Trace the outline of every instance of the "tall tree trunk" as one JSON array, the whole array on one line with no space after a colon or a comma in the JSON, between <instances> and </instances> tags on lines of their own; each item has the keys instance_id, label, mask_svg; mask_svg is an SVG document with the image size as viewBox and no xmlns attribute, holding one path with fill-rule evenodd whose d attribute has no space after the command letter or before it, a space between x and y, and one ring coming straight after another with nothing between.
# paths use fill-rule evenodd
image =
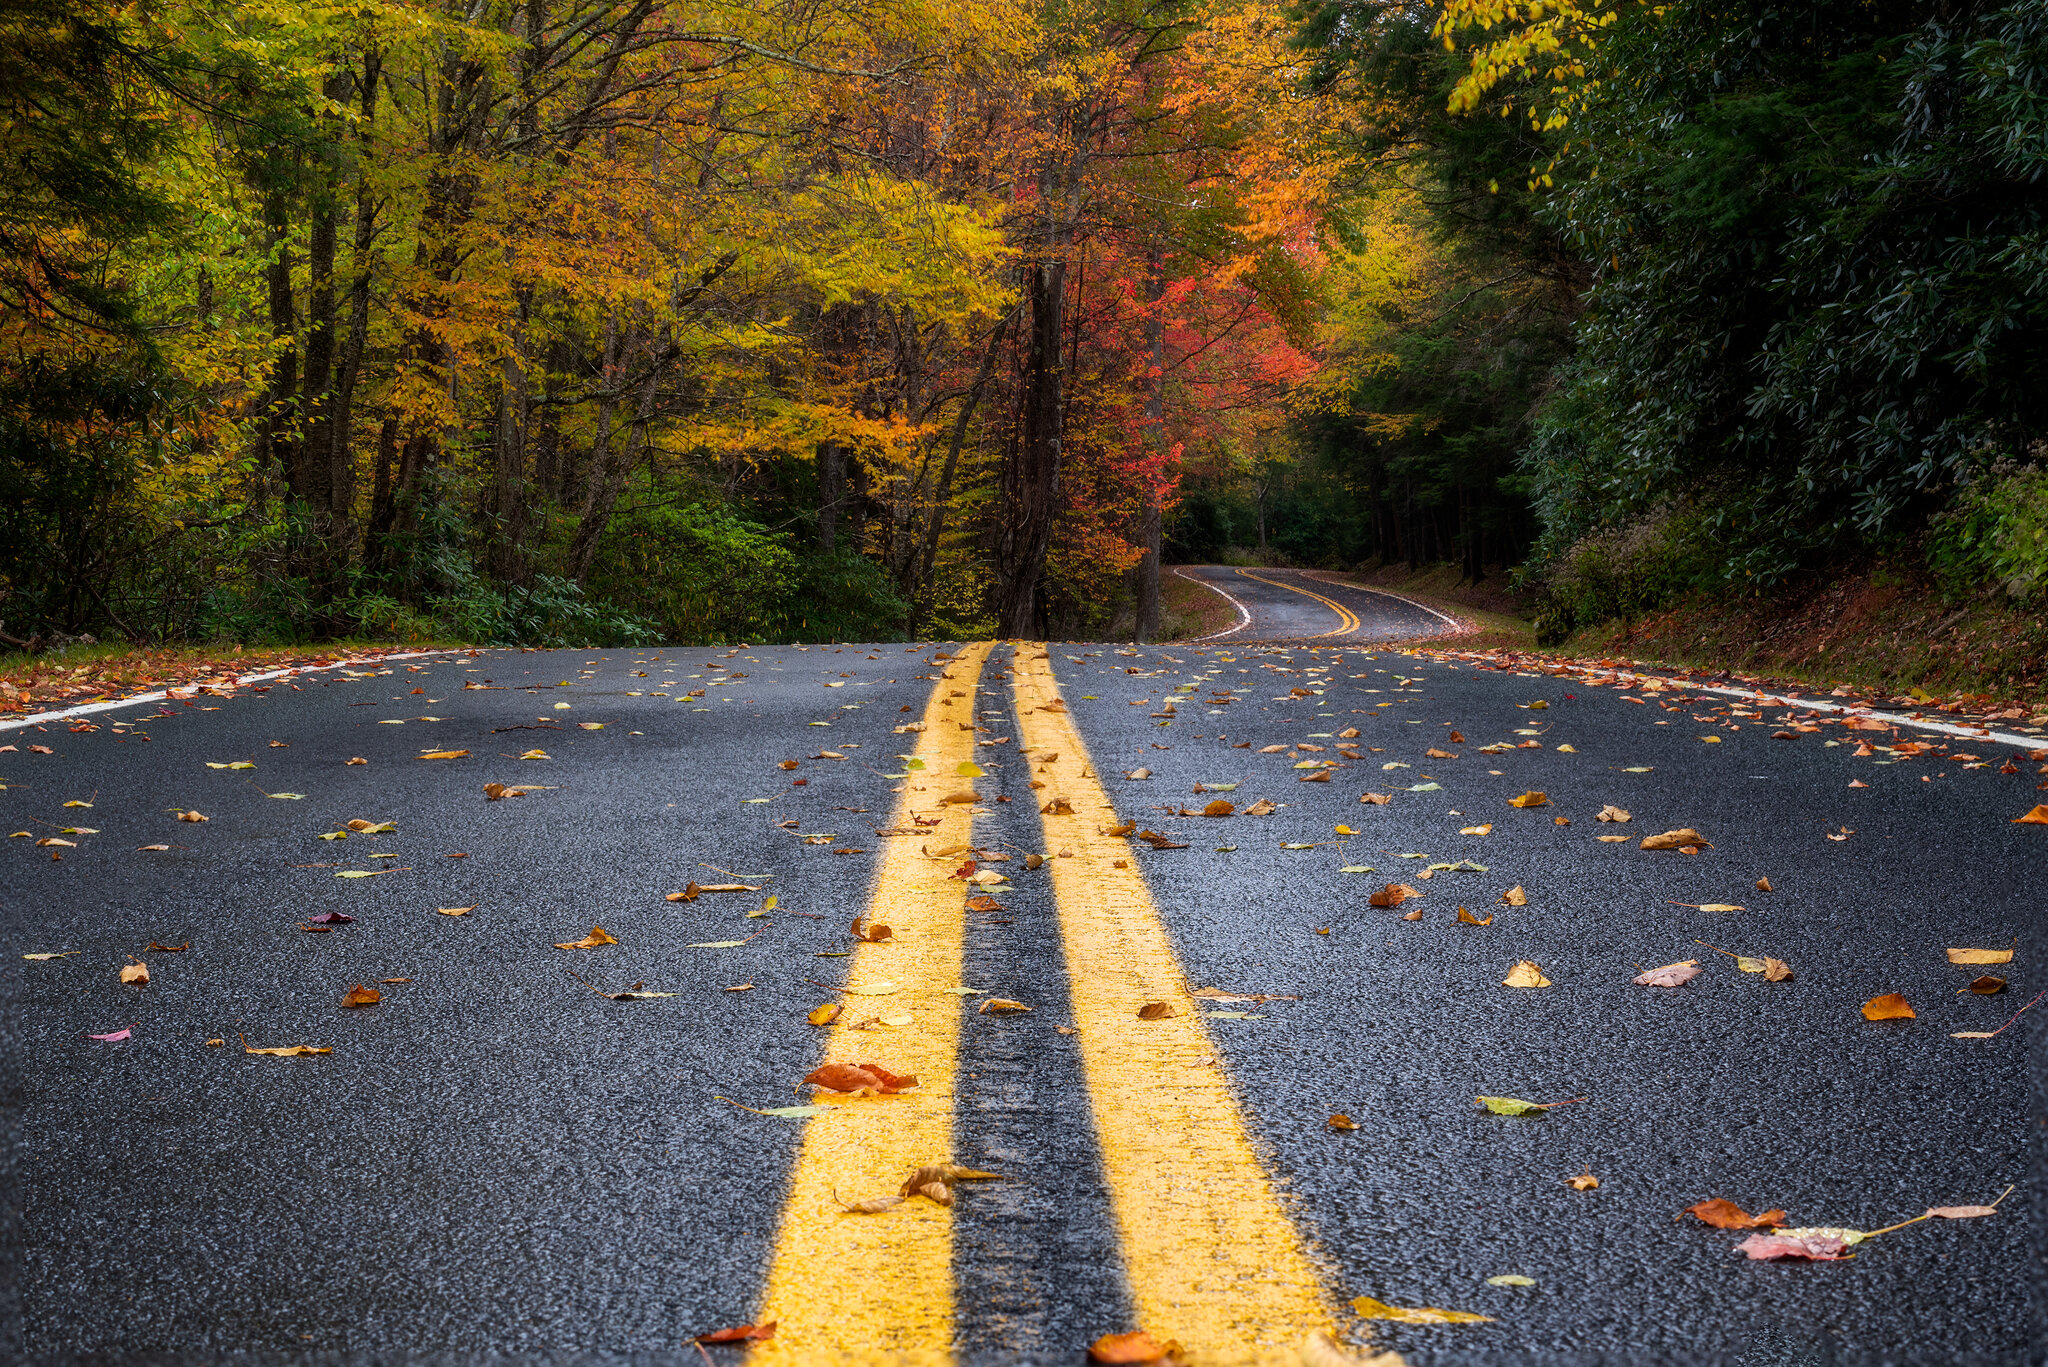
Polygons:
<instances>
[{"instance_id":1,"label":"tall tree trunk","mask_svg":"<svg viewBox=\"0 0 2048 1367\"><path fill-rule=\"evenodd\" d=\"M1143 483L1140 525L1141 557L1138 567L1136 641L1153 642L1159 635L1161 618L1160 586L1162 539L1162 518L1157 479L1149 476ZM1144 327L1149 350L1151 375L1145 402L1146 442L1156 456L1163 447L1163 320L1160 307L1164 292L1163 258L1156 245L1148 253L1147 301L1149 308Z\"/></svg>"},{"instance_id":2,"label":"tall tree trunk","mask_svg":"<svg viewBox=\"0 0 2048 1367\"><path fill-rule=\"evenodd\" d=\"M914 604L922 605L928 602L940 543L960 454L980 397L993 376L1005 336L1018 311L1014 309L995 324L974 383L965 397L956 419L934 494L920 552L914 557L909 596Z\"/></svg>"},{"instance_id":3,"label":"tall tree trunk","mask_svg":"<svg viewBox=\"0 0 2048 1367\"><path fill-rule=\"evenodd\" d=\"M1059 497L1063 432L1063 358L1066 264L1062 256L1050 253L1025 268L1025 294L1031 317L1019 430L1006 449L1001 480L1002 503L995 555L998 631L1007 638L1029 638L1038 635L1040 623L1038 592Z\"/></svg>"},{"instance_id":4,"label":"tall tree trunk","mask_svg":"<svg viewBox=\"0 0 2048 1367\"><path fill-rule=\"evenodd\" d=\"M492 575L507 582L522 583L528 577L524 543L527 515L527 438L531 415L530 365L526 356L532 289L528 287L520 289L510 344L501 363L501 382L493 454L496 476L490 511L493 525L489 530L489 564Z\"/></svg>"},{"instance_id":5,"label":"tall tree trunk","mask_svg":"<svg viewBox=\"0 0 2048 1367\"><path fill-rule=\"evenodd\" d=\"M315 543L310 549L317 560L330 531L328 524L334 509L334 474L333 463L334 415L331 388L336 355L337 301L334 282L338 236L336 208L327 193L316 191L311 210L308 241L308 277L302 445L303 492L312 514Z\"/></svg>"},{"instance_id":6,"label":"tall tree trunk","mask_svg":"<svg viewBox=\"0 0 2048 1367\"><path fill-rule=\"evenodd\" d=\"M816 455L819 481L818 542L820 551L828 556L835 552L839 512L845 495L845 447L836 441L826 441L818 444Z\"/></svg>"},{"instance_id":7,"label":"tall tree trunk","mask_svg":"<svg viewBox=\"0 0 2048 1367\"><path fill-rule=\"evenodd\" d=\"M369 140L376 110L381 72L381 52L366 51L358 84L360 119L356 132L356 195L349 292L349 328L337 360L331 412L330 459L334 541L342 545L353 539L350 526L356 507L356 485L353 452L353 399L367 347L372 259L378 207L371 185Z\"/></svg>"},{"instance_id":8,"label":"tall tree trunk","mask_svg":"<svg viewBox=\"0 0 2048 1367\"><path fill-rule=\"evenodd\" d=\"M567 557L569 576L580 584L586 577L630 469L633 453L629 442L626 450L616 450L612 435L623 368L622 357L626 348L621 340L616 315L607 315L603 347L603 383L597 414L584 503ZM649 374L643 385L643 401L650 399L660 364L650 357Z\"/></svg>"},{"instance_id":9,"label":"tall tree trunk","mask_svg":"<svg viewBox=\"0 0 2048 1367\"><path fill-rule=\"evenodd\" d=\"M303 465L294 417L298 388L297 318L290 271L288 199L282 187L264 190L263 201L267 253L263 274L266 287L269 321L275 347L258 435L269 463L284 479L289 497L295 501L304 497Z\"/></svg>"}]
</instances>

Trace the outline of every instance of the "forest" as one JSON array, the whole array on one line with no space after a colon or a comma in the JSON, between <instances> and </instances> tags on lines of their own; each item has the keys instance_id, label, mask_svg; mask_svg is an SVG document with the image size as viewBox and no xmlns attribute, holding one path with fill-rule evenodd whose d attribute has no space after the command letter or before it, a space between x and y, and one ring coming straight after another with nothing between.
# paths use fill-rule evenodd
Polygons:
<instances>
[{"instance_id":1,"label":"forest","mask_svg":"<svg viewBox=\"0 0 2048 1367\"><path fill-rule=\"evenodd\" d=\"M1161 562L1448 565L1519 587L1548 637L1703 586L1765 586L1845 557L1901 556L1957 592L2048 592L2048 5L1875 0L1855 6L1676 0L0 0L0 646L365 638L547 644L1159 635Z\"/></svg>"}]
</instances>

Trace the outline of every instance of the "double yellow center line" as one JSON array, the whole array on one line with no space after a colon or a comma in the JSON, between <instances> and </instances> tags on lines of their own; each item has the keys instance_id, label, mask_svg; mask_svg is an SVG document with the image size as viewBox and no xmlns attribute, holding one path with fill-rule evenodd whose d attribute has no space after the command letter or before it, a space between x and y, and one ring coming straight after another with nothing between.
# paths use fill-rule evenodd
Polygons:
<instances>
[{"instance_id":1,"label":"double yellow center line","mask_svg":"<svg viewBox=\"0 0 2048 1367\"><path fill-rule=\"evenodd\" d=\"M1336 600L1303 588L1297 584L1282 581L1255 574L1246 569L1240 568L1236 571L1241 576L1303 595L1327 606L1339 615L1340 625L1336 628L1316 635L1313 639L1350 635L1361 628L1361 618Z\"/></svg>"},{"instance_id":2,"label":"double yellow center line","mask_svg":"<svg viewBox=\"0 0 2048 1367\"><path fill-rule=\"evenodd\" d=\"M1201 1367L1294 1362L1304 1338L1335 1327L1331 1298L1261 1164L1127 838L1105 833L1119 821L1059 692L1043 645L1019 644L1012 679L1021 747L1050 812L1042 817L1084 1078L1138 1324L1159 1340L1176 1340ZM856 949L847 982L851 990L894 982L892 996L851 995L826 1047L828 1061L875 1061L918 1074L922 1087L907 1096L847 1101L807 1124L760 1318L780 1322L776 1337L755 1349L757 1362L950 1364L955 1336L951 1210L916 1200L878 1217L844 1213L837 1201L887 1192L919 1165L951 1161L955 1073L964 1000L959 994L966 889L950 876L956 863L922 853L973 842L971 808L941 800L967 783L950 777L972 755L975 684L942 681L927 706L917 753L926 767L906 781L896 825L940 816L929 836L890 839L878 872L873 915L895 928L896 943ZM969 647L950 671L977 680L990 647ZM864 1031L863 1018L907 1016L912 1026ZM1140 1019L1147 1003L1166 1003L1172 1016Z\"/></svg>"}]
</instances>

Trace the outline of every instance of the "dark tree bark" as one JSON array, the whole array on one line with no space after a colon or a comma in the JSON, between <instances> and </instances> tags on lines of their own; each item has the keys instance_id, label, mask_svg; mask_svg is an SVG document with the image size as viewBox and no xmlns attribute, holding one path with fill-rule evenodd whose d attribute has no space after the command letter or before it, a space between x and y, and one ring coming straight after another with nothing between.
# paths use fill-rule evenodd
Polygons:
<instances>
[{"instance_id":1,"label":"dark tree bark","mask_svg":"<svg viewBox=\"0 0 2048 1367\"><path fill-rule=\"evenodd\" d=\"M1064 393L1063 354L1067 263L1063 257L1049 254L1026 267L1024 284L1030 327L1019 428L1006 450L1001 479L1002 507L995 548L998 631L1014 640L1038 636L1041 618L1038 593L1060 491Z\"/></svg>"},{"instance_id":2,"label":"dark tree bark","mask_svg":"<svg viewBox=\"0 0 2048 1367\"><path fill-rule=\"evenodd\" d=\"M932 502L920 549L914 558L911 582L906 587L913 603L923 605L928 602L938 552L960 454L980 397L993 376L1007 331L1017 315L1014 309L995 324L974 383L965 397L955 422Z\"/></svg>"},{"instance_id":3,"label":"dark tree bark","mask_svg":"<svg viewBox=\"0 0 2048 1367\"><path fill-rule=\"evenodd\" d=\"M845 447L836 441L826 441L818 444L816 455L819 487L818 542L820 551L828 556L835 552L839 514L845 495Z\"/></svg>"},{"instance_id":4,"label":"dark tree bark","mask_svg":"<svg viewBox=\"0 0 2048 1367\"><path fill-rule=\"evenodd\" d=\"M1162 540L1162 515L1156 483L1146 480L1140 522L1141 559L1138 566L1136 641L1152 642L1160 635L1160 584ZM1145 403L1146 441L1156 452L1163 444L1163 390L1164 330L1159 305L1164 293L1163 257L1156 245L1148 253L1147 303L1151 308L1144 325L1152 372Z\"/></svg>"},{"instance_id":5,"label":"dark tree bark","mask_svg":"<svg viewBox=\"0 0 2048 1367\"><path fill-rule=\"evenodd\" d=\"M284 478L289 496L295 501L304 497L304 477L294 415L298 390L297 314L291 280L290 229L287 195L282 187L266 189L262 199L268 251L264 269L269 321L276 345L264 402L264 413L258 425L258 439L271 467Z\"/></svg>"}]
</instances>

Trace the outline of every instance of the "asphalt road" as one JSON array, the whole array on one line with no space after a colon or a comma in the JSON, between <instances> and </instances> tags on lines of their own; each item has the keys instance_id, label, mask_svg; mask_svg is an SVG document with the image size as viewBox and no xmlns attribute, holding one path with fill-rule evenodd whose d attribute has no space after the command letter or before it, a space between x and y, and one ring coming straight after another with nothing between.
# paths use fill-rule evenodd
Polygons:
<instances>
[{"instance_id":1,"label":"asphalt road","mask_svg":"<svg viewBox=\"0 0 2048 1367\"><path fill-rule=\"evenodd\" d=\"M99 729L0 732L5 827L76 844L8 840L4 880L11 1357L398 1361L423 1355L701 1362L688 1337L755 1317L808 1129L847 1121L750 1114L783 1106L827 1046L804 1016L846 979L849 921L890 903L874 882L913 741L894 729L956 689L978 715L980 850L1057 856L1066 827L1042 816L1007 676L1023 667L998 645L976 697L929 647L479 653L92 717ZM1187 848L1130 847L1188 983L1301 1000L1193 1003L1270 1183L1340 1308L1355 1296L1481 1313L1493 1323L1351 1325L1413 1364L2038 1362L2043 1188L2030 1172L2044 1010L1979 1040L2037 992L2047 828L2015 824L2043 780L1930 753L1897 760L1833 725L1774 741L1782 708L1753 719L1697 694L1643 694L1345 646L1252 648L1052 646L1049 664L1117 813ZM962 1363L1074 1363L1096 1335L1139 1328L1133 1301L1101 1137L1143 1120L1144 1089L1091 1104L1059 911L1048 874L1011 859L1000 911L966 918L961 983L1033 1005L1030 1015L961 1014L951 1161L1006 1174L962 1193L951 1218L952 1346ZM1790 1212L1790 1224L1877 1230L1939 1205L1987 1203L2016 1184L1994 1217L1928 1221L1872 1239L1843 1263L1753 1263L1683 1209L1710 1196ZM1197 783L1281 804L1270 816L1198 817ZM849 1324L890 1293L851 1264L837 1269ZM1697 941L1789 962L1794 980L1768 984ZM1698 854L1638 849L1640 836L1690 825L1712 843ZM1704 971L1677 990L1633 986L1637 971L1690 958ZM2007 968L1958 968L1943 949L2018 943ZM1573 1102L1536 1117L1487 1114L1475 1095ZM1899 991L1918 1019L1869 1023L1858 1006ZM664 894L741 878L779 899L761 918L762 894ZM1423 891L1398 911L1366 904L1387 881ZM1518 959L1539 963L1549 988L1501 986ZM1957 992L1980 972L2011 979L1997 997ZM248 1055L247 1046L330 1046L318 1057ZM354 817L397 829L323 842ZM374 1008L339 1005L356 982L384 992ZM1333 781L1303 784L1297 764L1329 759ZM547 786L487 802L484 782ZM146 987L117 980L131 956L149 964ZM600 924L617 944L565 951ZM670 998L608 1000L637 982Z\"/></svg>"},{"instance_id":2,"label":"asphalt road","mask_svg":"<svg viewBox=\"0 0 2048 1367\"><path fill-rule=\"evenodd\" d=\"M1322 578L1312 572L1290 569L1188 566L1173 571L1219 591L1241 610L1237 624L1206 639L1212 643L1231 643L1308 641L1349 643L1411 639L1443 631L1449 622L1443 615L1395 595Z\"/></svg>"}]
</instances>

